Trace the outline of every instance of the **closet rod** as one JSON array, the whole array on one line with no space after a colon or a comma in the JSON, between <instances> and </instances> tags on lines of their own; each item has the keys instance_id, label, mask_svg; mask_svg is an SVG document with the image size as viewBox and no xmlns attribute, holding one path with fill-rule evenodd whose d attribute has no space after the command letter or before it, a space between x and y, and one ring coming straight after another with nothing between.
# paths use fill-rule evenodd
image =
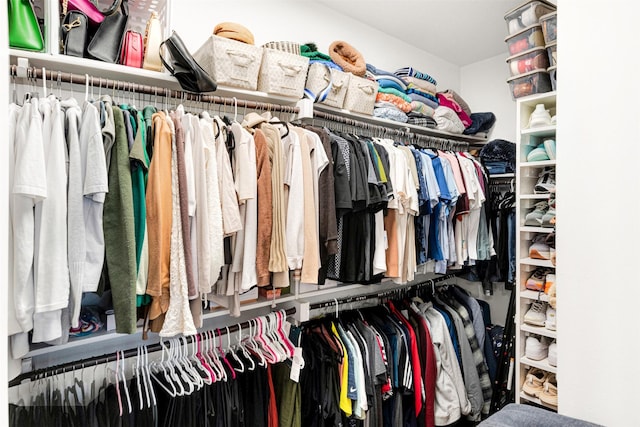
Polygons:
<instances>
[{"instance_id":1,"label":"closet rod","mask_svg":"<svg viewBox=\"0 0 640 427\"><path fill-rule=\"evenodd\" d=\"M314 110L313 114L315 118L331 122L335 122L372 132L382 136L394 136L408 139L407 144L414 144L426 148L438 148L446 150L465 151L469 151L469 143L464 141L460 141L449 138L438 137L436 136L412 132L407 128L392 128L361 121L329 113L322 111Z\"/></svg>"},{"instance_id":2,"label":"closet rod","mask_svg":"<svg viewBox=\"0 0 640 427\"><path fill-rule=\"evenodd\" d=\"M245 100L234 98L224 97L208 94L202 94L176 90L171 90L163 87L146 85L78 74L55 71L45 69L45 75L44 79L56 84L60 82L83 85L89 84L93 87L99 86L105 89L121 90L121 91L152 95L178 99L185 101L202 102L221 105L267 111L271 111L295 114L299 113L299 107ZM43 69L36 67L28 67L27 72L28 78L43 79ZM10 65L10 77L17 77L17 65Z\"/></svg>"},{"instance_id":3,"label":"closet rod","mask_svg":"<svg viewBox=\"0 0 640 427\"><path fill-rule=\"evenodd\" d=\"M116 352L104 355L87 358L44 368L21 374L9 382L9 388L19 385L26 380L33 381L40 377L61 374L71 371L82 369L96 365L99 365L116 361L117 357ZM232 325L223 329L215 328L217 332L216 336L238 331L240 329L248 329L250 326L249 320L241 323ZM149 353L157 352L163 349L161 341L158 343L146 346ZM121 358L128 358L137 356L137 347L126 350ZM284 310L287 316L292 315L296 313L296 308L292 307ZM185 336L187 343L191 344L195 336Z\"/></svg>"},{"instance_id":4,"label":"closet rod","mask_svg":"<svg viewBox=\"0 0 640 427\"><path fill-rule=\"evenodd\" d=\"M338 305L345 304L378 298L384 298L392 295L400 291L405 291L413 289L418 289L427 286L435 286L436 283L443 282L466 273L463 269L462 271L445 275L431 279L426 280L403 287L400 287L375 293L353 296L310 304L309 310L313 310L328 307L336 307L336 301Z\"/></svg>"}]
</instances>

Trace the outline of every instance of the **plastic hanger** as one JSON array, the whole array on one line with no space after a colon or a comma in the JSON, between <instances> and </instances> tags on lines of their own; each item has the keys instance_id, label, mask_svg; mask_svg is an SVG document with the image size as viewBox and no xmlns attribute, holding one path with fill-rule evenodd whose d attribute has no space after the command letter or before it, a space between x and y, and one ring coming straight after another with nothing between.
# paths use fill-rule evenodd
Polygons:
<instances>
[{"instance_id":1,"label":"plastic hanger","mask_svg":"<svg viewBox=\"0 0 640 427\"><path fill-rule=\"evenodd\" d=\"M266 361L263 355L255 338L255 335L257 335L257 321L254 319L249 319L249 336L247 340L247 343L249 347L258 359L258 365L262 367L266 367ZM256 324L256 328L254 331L253 327L254 321Z\"/></svg>"},{"instance_id":2,"label":"plastic hanger","mask_svg":"<svg viewBox=\"0 0 640 427\"><path fill-rule=\"evenodd\" d=\"M175 346L175 340L171 339L169 342L170 354L171 355L170 362L170 367L169 371L170 375L177 387L178 396L183 396L187 393L184 388L184 385L180 377L182 375L181 368Z\"/></svg>"},{"instance_id":3,"label":"plastic hanger","mask_svg":"<svg viewBox=\"0 0 640 427\"><path fill-rule=\"evenodd\" d=\"M255 362L246 348L242 339L242 328L240 324L238 324L238 337L237 341L238 345L241 350L243 355L249 364L249 368L248 366L249 371L253 371L256 367Z\"/></svg>"},{"instance_id":4,"label":"plastic hanger","mask_svg":"<svg viewBox=\"0 0 640 427\"><path fill-rule=\"evenodd\" d=\"M289 352L278 333L279 321L277 316L275 312L271 312L266 316L268 329L268 335L270 339L272 346L277 353L280 362L281 362L293 356L293 354L289 355Z\"/></svg>"},{"instance_id":5,"label":"plastic hanger","mask_svg":"<svg viewBox=\"0 0 640 427\"><path fill-rule=\"evenodd\" d=\"M200 334L196 334L193 342L194 344L194 349L193 356L201 372L206 376L202 377L204 384L211 385L214 381L214 374L211 368L205 360L201 352L201 338Z\"/></svg>"},{"instance_id":6,"label":"plastic hanger","mask_svg":"<svg viewBox=\"0 0 640 427\"><path fill-rule=\"evenodd\" d=\"M195 389L199 390L203 385L204 383L201 376L193 366L192 359L188 357L188 344L185 336L180 337L181 346L179 348L181 351L181 359L183 367L184 377L189 383L190 392L187 394L191 394Z\"/></svg>"},{"instance_id":7,"label":"plastic hanger","mask_svg":"<svg viewBox=\"0 0 640 427\"><path fill-rule=\"evenodd\" d=\"M161 340L160 342L162 349L162 354L160 363L154 362L151 369L155 372L150 372L152 376L161 387L172 397L177 396L177 391L169 374L167 364L165 360L165 355L168 359L168 349L165 345L164 341ZM165 381L161 381L155 374L162 372ZM165 384L169 385L171 388L170 390Z\"/></svg>"},{"instance_id":8,"label":"plastic hanger","mask_svg":"<svg viewBox=\"0 0 640 427\"><path fill-rule=\"evenodd\" d=\"M262 349L262 353L267 362L272 364L277 363L280 361L277 355L268 342L267 334L266 333L265 322L262 317L257 317L256 321L258 325L257 333L255 337L256 341L261 349Z\"/></svg>"},{"instance_id":9,"label":"plastic hanger","mask_svg":"<svg viewBox=\"0 0 640 427\"><path fill-rule=\"evenodd\" d=\"M245 367L243 362L242 361L238 356L231 345L230 340L230 335L229 326L225 327L226 331L227 341L227 350L226 348L227 353L230 353L232 357L236 362L239 366L240 367L234 367L235 372L243 372L245 371Z\"/></svg>"},{"instance_id":10,"label":"plastic hanger","mask_svg":"<svg viewBox=\"0 0 640 427\"><path fill-rule=\"evenodd\" d=\"M136 360L135 365L132 366L133 375L136 379L136 385L138 394L139 410L142 410L144 407L144 401L143 397L144 397L142 386L143 381L141 378L141 371L140 367L141 357L141 348L137 346L136 353ZM147 393L147 399L149 397ZM145 387L146 389L146 382Z\"/></svg>"},{"instance_id":11,"label":"plastic hanger","mask_svg":"<svg viewBox=\"0 0 640 427\"><path fill-rule=\"evenodd\" d=\"M220 356L221 354L222 362L224 363L231 373L232 377L232 379L236 380L236 375L235 371L233 367L228 360L222 346L222 335L219 328L217 330L219 337L219 344L218 349Z\"/></svg>"},{"instance_id":12,"label":"plastic hanger","mask_svg":"<svg viewBox=\"0 0 640 427\"><path fill-rule=\"evenodd\" d=\"M125 408L128 410L127 413L131 413L133 409L128 388L126 384L125 361L124 352L120 351L121 354L120 361L122 365L120 370L121 380L122 378L123 387L126 398L127 407Z\"/></svg>"},{"instance_id":13,"label":"plastic hanger","mask_svg":"<svg viewBox=\"0 0 640 427\"><path fill-rule=\"evenodd\" d=\"M119 379L120 353L118 350L116 353L116 359L115 380L115 386L117 397L119 412L119 416L121 416L122 418L123 413L123 409L121 395L120 390Z\"/></svg>"},{"instance_id":14,"label":"plastic hanger","mask_svg":"<svg viewBox=\"0 0 640 427\"><path fill-rule=\"evenodd\" d=\"M212 331L207 331L208 338L208 349L207 353L212 363L212 368L215 368L216 376L218 381L226 381L227 376L224 367L221 362L215 349L215 337Z\"/></svg>"}]
</instances>

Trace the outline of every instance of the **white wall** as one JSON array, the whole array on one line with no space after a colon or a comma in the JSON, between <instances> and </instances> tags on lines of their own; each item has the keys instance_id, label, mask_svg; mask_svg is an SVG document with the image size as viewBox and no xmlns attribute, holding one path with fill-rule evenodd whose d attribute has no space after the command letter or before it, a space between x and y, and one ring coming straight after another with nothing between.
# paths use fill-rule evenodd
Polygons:
<instances>
[{"instance_id":1,"label":"white wall","mask_svg":"<svg viewBox=\"0 0 640 427\"><path fill-rule=\"evenodd\" d=\"M512 98L507 80L510 76L508 66L505 61L507 57L507 48L505 43L505 53L497 56L462 67L461 72L460 94L470 106L472 112L493 112L496 117L496 122L488 139L503 139L516 143L515 121L516 117L516 104Z\"/></svg>"},{"instance_id":2,"label":"white wall","mask_svg":"<svg viewBox=\"0 0 640 427\"><path fill-rule=\"evenodd\" d=\"M604 3L589 0L580 2L560 1L558 7L560 80L558 85L557 178L558 205L557 210L558 225L557 242L558 324L559 408L561 413L609 426L637 426L640 395L640 329L639 325L640 277L638 268L640 256L640 224L639 220L640 180L638 176L640 133L640 123L637 102L640 97L640 81L638 74L640 41L637 35L638 13L632 12L635 2L617 0ZM587 65L594 52L597 56L597 66Z\"/></svg>"},{"instance_id":3,"label":"white wall","mask_svg":"<svg viewBox=\"0 0 640 427\"><path fill-rule=\"evenodd\" d=\"M171 26L180 36L192 52L199 48L212 33L216 24L223 22L237 22L248 28L254 36L256 46L271 41L291 41L301 43L315 42L321 52L328 53L329 44L337 40L343 40L359 50L367 62L381 69L393 72L398 68L410 66L433 76L437 80L439 91L449 88L459 91L460 78L459 67L388 35L365 24L341 15L326 7L309 1L278 0L266 1L181 0L172 2ZM400 14L392 19L401 19Z\"/></svg>"}]
</instances>

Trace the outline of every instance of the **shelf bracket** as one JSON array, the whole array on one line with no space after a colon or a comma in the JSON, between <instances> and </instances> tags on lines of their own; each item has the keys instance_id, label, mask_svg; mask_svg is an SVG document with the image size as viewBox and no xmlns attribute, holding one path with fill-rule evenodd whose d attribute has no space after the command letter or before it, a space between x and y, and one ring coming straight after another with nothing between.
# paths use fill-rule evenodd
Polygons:
<instances>
[{"instance_id":1,"label":"shelf bracket","mask_svg":"<svg viewBox=\"0 0 640 427\"><path fill-rule=\"evenodd\" d=\"M26 58L19 57L17 59L16 76L22 78L28 78L27 71L29 67L29 60Z\"/></svg>"}]
</instances>

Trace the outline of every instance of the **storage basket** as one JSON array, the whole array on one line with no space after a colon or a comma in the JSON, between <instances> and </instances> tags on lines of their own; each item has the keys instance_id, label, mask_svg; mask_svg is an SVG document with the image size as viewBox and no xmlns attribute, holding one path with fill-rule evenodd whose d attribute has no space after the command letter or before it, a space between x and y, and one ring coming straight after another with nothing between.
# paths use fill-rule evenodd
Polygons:
<instances>
[{"instance_id":1,"label":"storage basket","mask_svg":"<svg viewBox=\"0 0 640 427\"><path fill-rule=\"evenodd\" d=\"M205 71L213 77L219 85L252 90L256 90L263 53L263 48L219 36L211 35L206 41L193 55L194 59L203 67Z\"/></svg>"},{"instance_id":2,"label":"storage basket","mask_svg":"<svg viewBox=\"0 0 640 427\"><path fill-rule=\"evenodd\" d=\"M303 56L269 48L264 48L262 60L258 80L258 90L270 94L288 96L299 98L303 97L306 79L309 63L309 58Z\"/></svg>"},{"instance_id":3,"label":"storage basket","mask_svg":"<svg viewBox=\"0 0 640 427\"><path fill-rule=\"evenodd\" d=\"M309 65L306 81L305 88L306 95L313 100L323 104L338 108L343 108L346 94L352 74L341 71L318 62L314 62Z\"/></svg>"},{"instance_id":4,"label":"storage basket","mask_svg":"<svg viewBox=\"0 0 640 427\"><path fill-rule=\"evenodd\" d=\"M378 90L378 83L355 75L351 75L347 91L344 102L344 109L354 112L370 115L372 116L376 97Z\"/></svg>"},{"instance_id":5,"label":"storage basket","mask_svg":"<svg viewBox=\"0 0 640 427\"><path fill-rule=\"evenodd\" d=\"M300 50L300 44L296 42L286 41L272 41L261 45L265 48L268 48L277 50L297 55L300 55L301 51Z\"/></svg>"}]
</instances>

